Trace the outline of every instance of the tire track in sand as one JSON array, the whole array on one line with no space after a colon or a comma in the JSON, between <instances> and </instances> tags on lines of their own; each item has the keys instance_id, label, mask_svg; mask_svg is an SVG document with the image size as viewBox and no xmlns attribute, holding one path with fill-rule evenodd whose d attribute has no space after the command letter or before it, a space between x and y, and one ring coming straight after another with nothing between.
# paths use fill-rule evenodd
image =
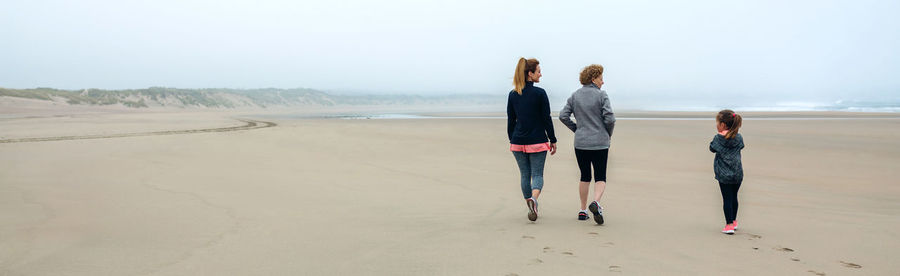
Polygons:
<instances>
[{"instance_id":1,"label":"tire track in sand","mask_svg":"<svg viewBox=\"0 0 900 276\"><path fill-rule=\"evenodd\" d=\"M14 143L35 142L58 141L71 140L94 139L133 137L144 136L167 135L189 134L202 133L225 132L257 129L277 126L277 124L272 122L261 121L245 119L235 119L247 123L241 126L214 128L200 129L178 130L147 132L132 133L112 134L94 135L72 136L39 137L31 138L1 139L0 143Z\"/></svg>"}]
</instances>

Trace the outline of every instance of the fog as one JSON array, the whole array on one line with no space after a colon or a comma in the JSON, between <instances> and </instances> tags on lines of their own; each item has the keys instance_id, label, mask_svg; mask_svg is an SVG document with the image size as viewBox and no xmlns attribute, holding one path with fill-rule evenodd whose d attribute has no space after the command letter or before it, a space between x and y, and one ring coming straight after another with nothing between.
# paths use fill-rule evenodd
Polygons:
<instances>
[{"instance_id":1,"label":"fog","mask_svg":"<svg viewBox=\"0 0 900 276\"><path fill-rule=\"evenodd\" d=\"M510 90L514 65L520 56L540 59L544 78L539 85L548 91L555 106L579 86L578 74L583 66L596 62L606 68L604 87L620 105L677 107L805 105L841 101L900 102L900 18L900 1L695 1L680 3L653 1L176 1L36 1L4 1L0 14L0 87L27 88L31 87L124 89L157 86L188 88L226 87L231 88L311 88L337 93L445 94L450 93L506 94Z\"/></svg>"}]
</instances>

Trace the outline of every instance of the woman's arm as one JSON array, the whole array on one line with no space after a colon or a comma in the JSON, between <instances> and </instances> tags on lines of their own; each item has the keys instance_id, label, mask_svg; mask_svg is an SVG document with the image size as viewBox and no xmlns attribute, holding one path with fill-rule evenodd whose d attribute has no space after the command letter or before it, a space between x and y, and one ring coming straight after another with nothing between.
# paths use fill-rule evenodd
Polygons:
<instances>
[{"instance_id":1,"label":"woman's arm","mask_svg":"<svg viewBox=\"0 0 900 276\"><path fill-rule=\"evenodd\" d=\"M547 96L546 91L543 95L542 112L544 119L546 133L549 139L550 143L555 144L557 141L550 114L550 109L548 96Z\"/></svg>"},{"instance_id":2,"label":"woman's arm","mask_svg":"<svg viewBox=\"0 0 900 276\"><path fill-rule=\"evenodd\" d=\"M513 133L515 128L515 124L517 119L515 111L512 102L512 97L511 93L508 99L507 110L508 122L507 127L508 137L511 141Z\"/></svg>"},{"instance_id":3,"label":"woman's arm","mask_svg":"<svg viewBox=\"0 0 900 276\"><path fill-rule=\"evenodd\" d=\"M602 114L603 118L602 119L606 129L610 137L612 136L616 120L607 94L606 92L601 90L601 97L603 102L602 105Z\"/></svg>"},{"instance_id":4,"label":"woman's arm","mask_svg":"<svg viewBox=\"0 0 900 276\"><path fill-rule=\"evenodd\" d=\"M569 97L565 106L560 112L559 119L564 125L566 125L571 131L575 132L577 128L576 124L571 118L573 110L573 99L574 95Z\"/></svg>"}]
</instances>

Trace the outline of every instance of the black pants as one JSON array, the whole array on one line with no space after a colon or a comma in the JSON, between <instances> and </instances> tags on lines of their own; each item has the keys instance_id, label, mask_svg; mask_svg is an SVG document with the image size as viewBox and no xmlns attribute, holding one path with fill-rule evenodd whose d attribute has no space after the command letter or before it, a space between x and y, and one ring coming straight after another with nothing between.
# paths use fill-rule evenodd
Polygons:
<instances>
[{"instance_id":1,"label":"black pants","mask_svg":"<svg viewBox=\"0 0 900 276\"><path fill-rule=\"evenodd\" d=\"M581 150L576 148L575 151L577 163L581 173L580 180L582 182L591 182L591 167L593 167L594 175L594 181L606 181L607 162L609 149L597 150Z\"/></svg>"},{"instance_id":2,"label":"black pants","mask_svg":"<svg viewBox=\"0 0 900 276\"><path fill-rule=\"evenodd\" d=\"M741 183L731 184L720 183L719 184L721 192L723 199L723 209L726 221L726 224L730 224L736 219L736 215L738 210L738 203L737 194L740 187Z\"/></svg>"}]
</instances>

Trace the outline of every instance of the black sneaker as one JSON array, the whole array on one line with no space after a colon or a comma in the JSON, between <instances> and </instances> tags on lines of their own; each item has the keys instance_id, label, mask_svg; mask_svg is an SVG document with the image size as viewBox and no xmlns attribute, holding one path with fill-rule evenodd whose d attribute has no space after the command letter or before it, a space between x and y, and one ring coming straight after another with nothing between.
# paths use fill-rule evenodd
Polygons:
<instances>
[{"instance_id":1,"label":"black sneaker","mask_svg":"<svg viewBox=\"0 0 900 276\"><path fill-rule=\"evenodd\" d=\"M590 217L586 212L582 211L581 210L578 214L578 220L586 220L590 218Z\"/></svg>"},{"instance_id":2,"label":"black sneaker","mask_svg":"<svg viewBox=\"0 0 900 276\"><path fill-rule=\"evenodd\" d=\"M603 225L604 221L602 214L602 209L596 201L593 201L588 207L588 209L592 212L594 216L594 221L599 225Z\"/></svg>"},{"instance_id":3,"label":"black sneaker","mask_svg":"<svg viewBox=\"0 0 900 276\"><path fill-rule=\"evenodd\" d=\"M531 221L536 221L537 217L537 201L532 198L528 198L530 199L526 199L526 203L529 209L528 218Z\"/></svg>"}]
</instances>

